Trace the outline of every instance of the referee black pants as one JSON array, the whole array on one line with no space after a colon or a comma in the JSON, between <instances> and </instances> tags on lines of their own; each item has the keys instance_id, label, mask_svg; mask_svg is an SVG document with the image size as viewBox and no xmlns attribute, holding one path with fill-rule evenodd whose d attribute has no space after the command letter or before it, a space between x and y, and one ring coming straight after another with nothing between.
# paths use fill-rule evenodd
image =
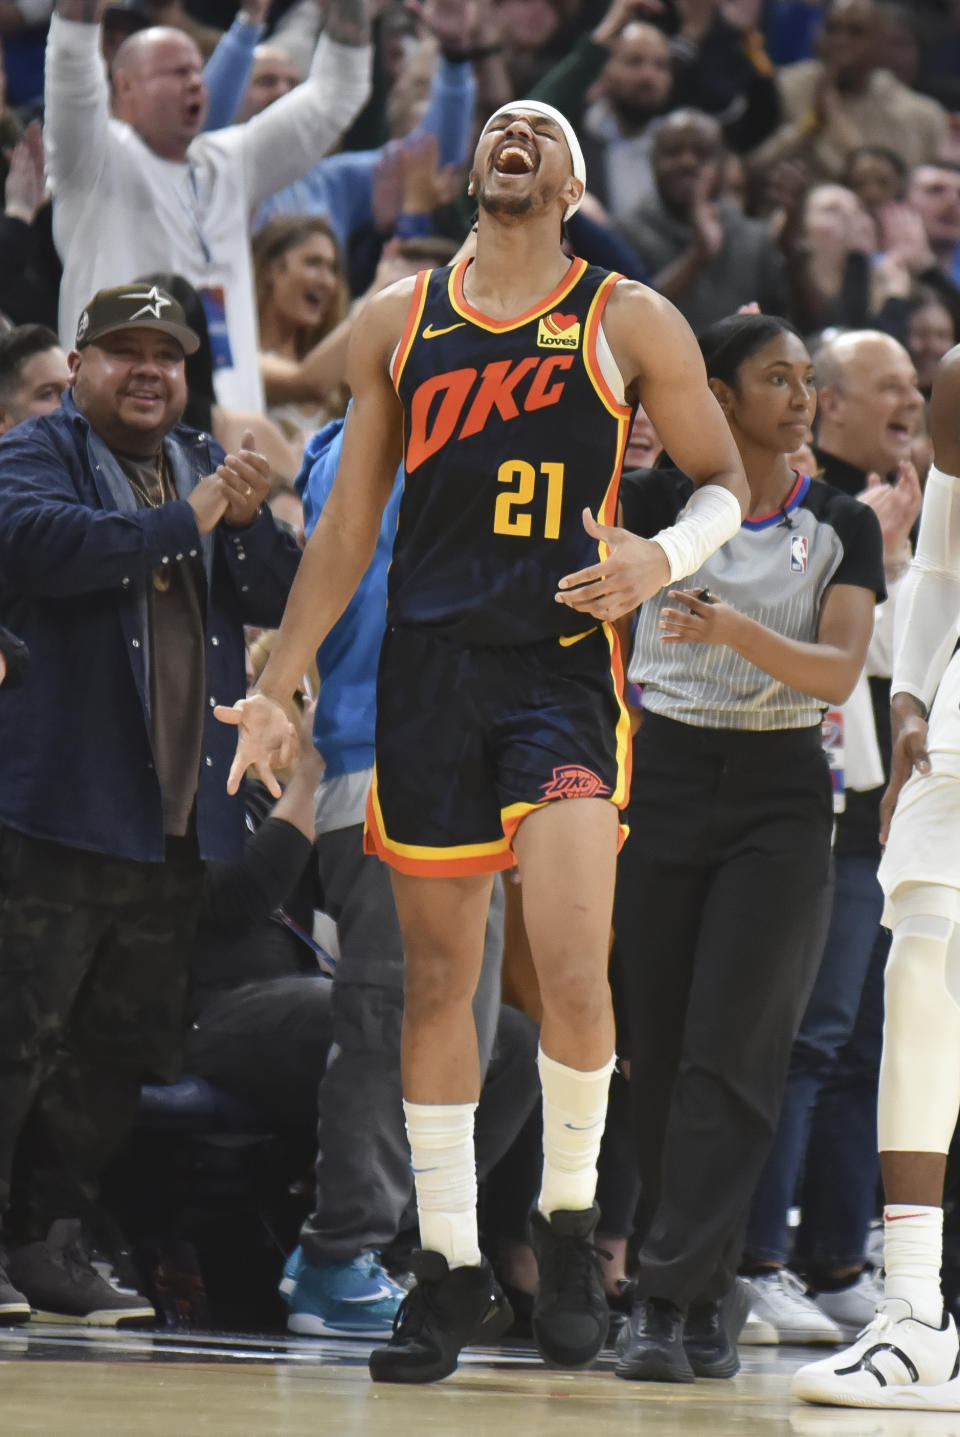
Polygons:
<instances>
[{"instance_id":1,"label":"referee black pants","mask_svg":"<svg viewBox=\"0 0 960 1437\"><path fill-rule=\"evenodd\" d=\"M792 1045L819 965L830 908L831 786L818 727L765 733L702 729L647 713L635 741L629 837L621 854L615 908L621 1055L629 1057L633 1119L642 1189L638 1293L668 1299L684 1309L721 1298L735 1278L752 1196L775 1132Z\"/></svg>"}]
</instances>

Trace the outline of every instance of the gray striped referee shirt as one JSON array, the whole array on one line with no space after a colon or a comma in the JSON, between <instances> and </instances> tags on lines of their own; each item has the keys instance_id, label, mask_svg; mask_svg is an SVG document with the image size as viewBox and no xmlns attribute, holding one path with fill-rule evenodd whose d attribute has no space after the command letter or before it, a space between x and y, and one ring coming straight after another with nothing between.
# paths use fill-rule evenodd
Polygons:
<instances>
[{"instance_id":1,"label":"gray striped referee shirt","mask_svg":"<svg viewBox=\"0 0 960 1437\"><path fill-rule=\"evenodd\" d=\"M804 642L816 641L822 597L829 584L840 583L872 589L880 602L885 596L881 530L875 515L867 506L827 484L800 475L785 505L772 514L744 521L738 533L689 577L662 590L641 606L628 671L629 680L643 686L643 708L698 727L759 731L810 727L819 724L826 705L774 679L723 644L661 643L659 621L662 608L678 606L667 598L668 588L706 589L750 618L787 637ZM625 527L647 538L674 521L692 492L692 483L676 469L641 470L624 476L621 491Z\"/></svg>"}]
</instances>

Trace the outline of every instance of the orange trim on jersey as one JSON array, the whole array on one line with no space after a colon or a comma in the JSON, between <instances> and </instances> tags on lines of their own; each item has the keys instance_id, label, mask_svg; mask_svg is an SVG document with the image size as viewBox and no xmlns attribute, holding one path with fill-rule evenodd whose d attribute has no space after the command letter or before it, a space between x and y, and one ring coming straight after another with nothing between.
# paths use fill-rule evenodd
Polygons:
<instances>
[{"instance_id":1,"label":"orange trim on jersey","mask_svg":"<svg viewBox=\"0 0 960 1437\"><path fill-rule=\"evenodd\" d=\"M611 654L611 672L619 714L616 730L616 743L617 783L611 799L621 810L629 800L632 773L632 739L630 717L623 698L624 684L624 674L619 639L613 624L605 621L602 626ZM623 830L621 845L628 831L621 826Z\"/></svg>"},{"instance_id":2,"label":"orange trim on jersey","mask_svg":"<svg viewBox=\"0 0 960 1437\"><path fill-rule=\"evenodd\" d=\"M515 859L506 836L488 843L444 847L404 844L390 839L386 833L378 797L376 766L368 794L363 844L365 853L375 856L399 872L412 876L443 877L497 872L513 866Z\"/></svg>"},{"instance_id":3,"label":"orange trim on jersey","mask_svg":"<svg viewBox=\"0 0 960 1437\"><path fill-rule=\"evenodd\" d=\"M452 268L448 283L448 293L451 305L456 312L480 327L491 332L500 333L513 330L549 312L569 294L587 269L587 262L579 258L572 260L566 275L549 295L538 305L518 317L503 321L493 319L473 307L465 297L463 287L464 274L473 259L467 258Z\"/></svg>"},{"instance_id":4,"label":"orange trim on jersey","mask_svg":"<svg viewBox=\"0 0 960 1437\"><path fill-rule=\"evenodd\" d=\"M598 523L607 526L614 526L616 522L617 503L622 465L632 425L632 417L629 413L625 416L621 416L618 421L618 435L615 462L609 483L598 511ZM609 547L602 542L599 546L602 552L602 557L607 557Z\"/></svg>"},{"instance_id":5,"label":"orange trim on jersey","mask_svg":"<svg viewBox=\"0 0 960 1437\"><path fill-rule=\"evenodd\" d=\"M427 289L432 270L418 272L405 328L397 349L391 372L391 376L395 389L399 389L399 383L421 320L427 296Z\"/></svg>"},{"instance_id":6,"label":"orange trim on jersey","mask_svg":"<svg viewBox=\"0 0 960 1437\"><path fill-rule=\"evenodd\" d=\"M603 374L597 347L598 336L604 310L614 287L623 276L612 272L599 287L592 301L586 318L583 348L584 362L590 382L607 409L617 418L632 417L632 410L613 394Z\"/></svg>"}]
</instances>

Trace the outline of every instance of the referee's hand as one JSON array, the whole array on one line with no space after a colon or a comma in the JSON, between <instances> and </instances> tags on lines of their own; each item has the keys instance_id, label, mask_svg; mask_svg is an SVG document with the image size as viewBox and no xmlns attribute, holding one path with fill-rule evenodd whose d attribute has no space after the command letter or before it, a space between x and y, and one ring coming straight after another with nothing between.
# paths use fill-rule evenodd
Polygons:
<instances>
[{"instance_id":1,"label":"referee's hand","mask_svg":"<svg viewBox=\"0 0 960 1437\"><path fill-rule=\"evenodd\" d=\"M597 564L563 577L559 582L556 601L601 620L611 621L633 611L644 601L660 591L669 581L669 565L663 549L654 541L642 538L623 528L597 524L589 508L583 510L583 526L588 535L607 546L608 556Z\"/></svg>"}]
</instances>

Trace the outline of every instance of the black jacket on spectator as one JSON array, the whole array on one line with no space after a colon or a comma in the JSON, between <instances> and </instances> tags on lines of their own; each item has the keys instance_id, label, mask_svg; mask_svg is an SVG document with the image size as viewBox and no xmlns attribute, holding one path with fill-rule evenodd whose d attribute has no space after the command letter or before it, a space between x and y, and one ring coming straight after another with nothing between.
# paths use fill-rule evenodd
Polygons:
<instances>
[{"instance_id":1,"label":"black jacket on spectator","mask_svg":"<svg viewBox=\"0 0 960 1437\"><path fill-rule=\"evenodd\" d=\"M836 815L835 850L838 854L880 858L880 802L884 789L883 785L874 789L862 791L847 789L845 811ZM885 782L889 774L891 754L890 699L890 678L870 676L869 681L879 751L883 766ZM819 464L818 476L851 496L861 493L867 486L867 474L855 466L815 446L815 454Z\"/></svg>"},{"instance_id":2,"label":"black jacket on spectator","mask_svg":"<svg viewBox=\"0 0 960 1437\"><path fill-rule=\"evenodd\" d=\"M5 661L6 669L2 687L8 691L21 685L26 674L29 662L29 652L27 646L7 629L0 627L0 653Z\"/></svg>"},{"instance_id":3,"label":"black jacket on spectator","mask_svg":"<svg viewBox=\"0 0 960 1437\"><path fill-rule=\"evenodd\" d=\"M62 266L53 244L52 231L52 206L48 203L42 206L32 224L0 213L0 312L17 325L32 323L44 324L56 334L59 328L58 299Z\"/></svg>"}]
</instances>

